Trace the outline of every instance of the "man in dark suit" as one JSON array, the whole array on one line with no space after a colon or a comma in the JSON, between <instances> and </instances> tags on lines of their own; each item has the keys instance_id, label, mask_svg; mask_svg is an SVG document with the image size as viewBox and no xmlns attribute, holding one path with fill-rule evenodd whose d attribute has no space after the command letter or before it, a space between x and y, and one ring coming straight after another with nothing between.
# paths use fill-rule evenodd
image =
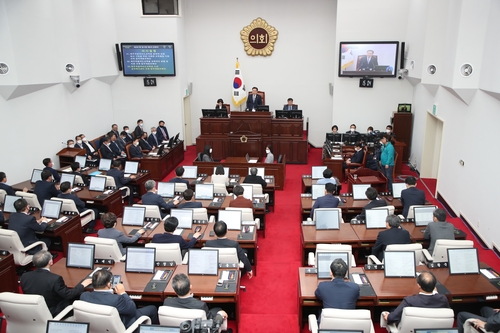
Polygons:
<instances>
[{"instance_id":1,"label":"man in dark suit","mask_svg":"<svg viewBox=\"0 0 500 333\"><path fill-rule=\"evenodd\" d=\"M93 160L99 159L99 154L96 147L94 147L93 143L89 141L88 140L85 136L84 134L80 134L80 136L82 140L83 146L86 151L87 158Z\"/></svg>"},{"instance_id":2,"label":"man in dark suit","mask_svg":"<svg viewBox=\"0 0 500 333\"><path fill-rule=\"evenodd\" d=\"M250 174L246 176L243 182L243 183L252 184L261 184L261 185L263 189L267 186L267 184L263 178L261 176L257 175L258 170L254 167L253 166L250 170Z\"/></svg>"},{"instance_id":3,"label":"man in dark suit","mask_svg":"<svg viewBox=\"0 0 500 333\"><path fill-rule=\"evenodd\" d=\"M360 214L355 217L359 220L365 220L366 218L366 210L378 207L382 207L387 206L387 202L383 199L378 200L378 193L376 189L372 187L369 187L365 192L365 194L370 201L368 204L363 207L361 214Z\"/></svg>"},{"instance_id":4,"label":"man in dark suit","mask_svg":"<svg viewBox=\"0 0 500 333\"><path fill-rule=\"evenodd\" d=\"M128 143L127 138L127 133L124 131L122 131L118 137L117 135L117 141L119 145L122 150L126 155L126 147Z\"/></svg>"},{"instance_id":5,"label":"man in dark suit","mask_svg":"<svg viewBox=\"0 0 500 333\"><path fill-rule=\"evenodd\" d=\"M191 188L189 181L185 179L182 179L182 177L184 173L184 169L182 166L175 168L176 177L173 178L169 180L169 182L178 183L182 183L186 184L188 190L189 189Z\"/></svg>"},{"instance_id":6,"label":"man in dark suit","mask_svg":"<svg viewBox=\"0 0 500 333\"><path fill-rule=\"evenodd\" d=\"M343 165L343 169L347 169L347 166L353 163L362 163L364 155L364 152L361 146L361 142L357 142L354 147L355 151L355 153L349 158L345 161Z\"/></svg>"},{"instance_id":7,"label":"man in dark suit","mask_svg":"<svg viewBox=\"0 0 500 333\"><path fill-rule=\"evenodd\" d=\"M137 137L141 138L144 131L143 130L143 121L142 119L138 119L137 121L137 125L135 129L134 130L134 135L137 139Z\"/></svg>"},{"instance_id":8,"label":"man in dark suit","mask_svg":"<svg viewBox=\"0 0 500 333\"><path fill-rule=\"evenodd\" d=\"M310 217L314 219L314 210L318 208L337 208L340 201L338 198L333 195L335 193L336 189L336 185L331 183L327 183L326 185L325 183L325 195L316 199L314 204L311 210Z\"/></svg>"},{"instance_id":9,"label":"man in dark suit","mask_svg":"<svg viewBox=\"0 0 500 333\"><path fill-rule=\"evenodd\" d=\"M119 136L118 125L116 124L112 124L111 132L116 135L117 139Z\"/></svg>"},{"instance_id":10,"label":"man in dark suit","mask_svg":"<svg viewBox=\"0 0 500 333\"><path fill-rule=\"evenodd\" d=\"M148 138L147 133L144 132L139 142L141 149L150 151L153 150L153 146L150 145L147 139Z\"/></svg>"},{"instance_id":11,"label":"man in dark suit","mask_svg":"<svg viewBox=\"0 0 500 333\"><path fill-rule=\"evenodd\" d=\"M204 208L201 202L196 202L194 198L194 194L193 190L189 189L187 189L183 192L183 196L184 200L183 203L178 205L178 208L181 209L200 208Z\"/></svg>"},{"instance_id":12,"label":"man in dark suit","mask_svg":"<svg viewBox=\"0 0 500 333\"><path fill-rule=\"evenodd\" d=\"M126 185L131 181L137 177L134 175L130 175L130 177L126 177L124 176L124 172L122 169L122 165L121 161L115 159L112 163L112 167L111 169L107 171L107 176L110 176L114 178L116 187L118 189L125 186L129 187L130 191L130 194L128 198L129 200L129 205L132 205L134 203L133 196L133 189L130 185ZM126 190L122 190L122 195L126 194Z\"/></svg>"},{"instance_id":13,"label":"man in dark suit","mask_svg":"<svg viewBox=\"0 0 500 333\"><path fill-rule=\"evenodd\" d=\"M132 143L129 150L130 154L130 158L142 158L144 155L141 148L139 144L140 138L135 138Z\"/></svg>"},{"instance_id":14,"label":"man in dark suit","mask_svg":"<svg viewBox=\"0 0 500 333\"><path fill-rule=\"evenodd\" d=\"M367 55L362 57L360 61L359 70L362 71L371 71L375 70L375 67L378 66L378 62L377 57L373 57L374 51L372 50L367 50Z\"/></svg>"},{"instance_id":15,"label":"man in dark suit","mask_svg":"<svg viewBox=\"0 0 500 333\"><path fill-rule=\"evenodd\" d=\"M117 139L117 136L113 133L111 132L107 134L110 139L110 146L109 146L115 155L119 158L127 157L126 156L126 154L124 150L125 149L124 145L122 149L122 147Z\"/></svg>"},{"instance_id":16,"label":"man in dark suit","mask_svg":"<svg viewBox=\"0 0 500 333\"><path fill-rule=\"evenodd\" d=\"M129 127L127 126L123 126L123 132L127 133L126 134L125 136L125 140L128 144L128 142L132 142L133 141L133 137L132 136L130 133Z\"/></svg>"},{"instance_id":17,"label":"man in dark suit","mask_svg":"<svg viewBox=\"0 0 500 333\"><path fill-rule=\"evenodd\" d=\"M454 225L450 223L446 222L446 212L442 209L436 209L433 213L433 222L429 223L426 228L424 234L424 239L430 239L429 251L432 256L434 249L435 243L437 239L442 239L455 240Z\"/></svg>"},{"instance_id":18,"label":"man in dark suit","mask_svg":"<svg viewBox=\"0 0 500 333\"><path fill-rule=\"evenodd\" d=\"M103 159L108 159L115 160L118 156L112 149L110 145L112 143L111 142L110 138L106 136L106 137L103 138L103 142L99 150L101 155Z\"/></svg>"},{"instance_id":19,"label":"man in dark suit","mask_svg":"<svg viewBox=\"0 0 500 333\"><path fill-rule=\"evenodd\" d=\"M405 297L398 307L394 311L390 313L386 311L382 313L383 318L387 321L388 324L396 323L397 325L401 319L404 307L443 308L449 308L447 297L441 294L435 293L436 283L436 279L432 273L428 271L424 271L415 279L419 287L419 293L415 295Z\"/></svg>"},{"instance_id":20,"label":"man in dark suit","mask_svg":"<svg viewBox=\"0 0 500 333\"><path fill-rule=\"evenodd\" d=\"M63 182L60 186L61 193L57 196L58 198L72 200L75 204L79 213L86 211L85 203L76 195L71 193L72 188L70 182ZM94 228L97 220L92 220L87 224L87 228L84 232L88 234L93 234L98 232ZM97 209L93 209L96 217L99 217L99 212Z\"/></svg>"},{"instance_id":21,"label":"man in dark suit","mask_svg":"<svg viewBox=\"0 0 500 333\"><path fill-rule=\"evenodd\" d=\"M92 279L86 279L71 289L66 286L63 278L59 275L50 272L50 268L53 264L52 256L48 251L42 250L34 255L32 260L36 270L24 273L21 277L21 287L24 294L40 295L44 297L46 303L49 310L54 317L61 312L64 308L72 303L74 299L77 299L87 286L91 284Z\"/></svg>"},{"instance_id":22,"label":"man in dark suit","mask_svg":"<svg viewBox=\"0 0 500 333\"><path fill-rule=\"evenodd\" d=\"M34 194L36 194L39 203L42 208L45 200L49 200L53 197L57 197L60 193L59 189L59 185L55 185L52 180L52 173L48 170L43 170L41 174L41 180L37 181L35 184Z\"/></svg>"},{"instance_id":23,"label":"man in dark suit","mask_svg":"<svg viewBox=\"0 0 500 333\"><path fill-rule=\"evenodd\" d=\"M217 221L214 225L214 232L218 238L214 240L208 240L206 243L206 247L221 248L235 248L237 252L238 258L244 265L244 269L248 277L252 278L253 274L252 267L250 262L243 249L242 249L237 241L228 239L226 236L227 232L227 224L223 221Z\"/></svg>"},{"instance_id":24,"label":"man in dark suit","mask_svg":"<svg viewBox=\"0 0 500 333\"><path fill-rule=\"evenodd\" d=\"M148 140L147 140L150 145L154 148L159 146L160 143L161 145L161 141L158 140L157 136L157 132L156 127L151 127L151 132L149 136L148 135Z\"/></svg>"},{"instance_id":25,"label":"man in dark suit","mask_svg":"<svg viewBox=\"0 0 500 333\"><path fill-rule=\"evenodd\" d=\"M381 262L384 257L384 252L387 246L393 244L410 244L411 240L409 232L401 227L400 222L400 218L395 215L388 215L386 219L386 226L387 230L382 231L378 233L377 239L372 249L372 254L376 256Z\"/></svg>"},{"instance_id":26,"label":"man in dark suit","mask_svg":"<svg viewBox=\"0 0 500 333\"><path fill-rule=\"evenodd\" d=\"M229 207L248 208L254 209L253 204L251 200L244 197L244 189L241 185L236 185L233 190L233 194L237 197L229 203Z\"/></svg>"},{"instance_id":27,"label":"man in dark suit","mask_svg":"<svg viewBox=\"0 0 500 333\"><path fill-rule=\"evenodd\" d=\"M349 131L346 131L346 134L359 134L359 132L357 130L357 126L355 124L351 124L350 127Z\"/></svg>"},{"instance_id":28,"label":"man in dark suit","mask_svg":"<svg viewBox=\"0 0 500 333\"><path fill-rule=\"evenodd\" d=\"M90 184L90 180L88 176L81 173L81 167L79 163L80 162L75 162L71 163L71 170L72 168L71 174L73 174L81 177L85 185L87 186Z\"/></svg>"},{"instance_id":29,"label":"man in dark suit","mask_svg":"<svg viewBox=\"0 0 500 333\"><path fill-rule=\"evenodd\" d=\"M162 120L160 120L157 129L157 137L159 142L167 141L169 140L169 136L167 128L165 126L165 122Z\"/></svg>"},{"instance_id":30,"label":"man in dark suit","mask_svg":"<svg viewBox=\"0 0 500 333\"><path fill-rule=\"evenodd\" d=\"M75 137L75 148L84 149L85 149L84 145L83 144L82 138L78 135L76 136Z\"/></svg>"},{"instance_id":31,"label":"man in dark suit","mask_svg":"<svg viewBox=\"0 0 500 333\"><path fill-rule=\"evenodd\" d=\"M43 161L44 166L45 164L45 168L42 170L46 170L50 171L55 181L58 182L60 181L60 176L56 170L54 169L53 168L53 163L51 159L50 158L46 158Z\"/></svg>"},{"instance_id":32,"label":"man in dark suit","mask_svg":"<svg viewBox=\"0 0 500 333\"><path fill-rule=\"evenodd\" d=\"M475 330L481 332L498 332L500 329L500 310L492 308L487 306L483 306L480 310L481 316L468 312L463 311L458 313L457 320L457 326L459 333L470 332L475 332L469 328L472 328L466 326L474 326ZM465 321L469 319L473 319L467 323Z\"/></svg>"},{"instance_id":33,"label":"man in dark suit","mask_svg":"<svg viewBox=\"0 0 500 333\"><path fill-rule=\"evenodd\" d=\"M0 172L0 189L5 191L7 195L15 195L15 191L14 190L11 186L7 184L7 177L5 172ZM27 192L29 190L25 187L23 190L23 192Z\"/></svg>"},{"instance_id":34,"label":"man in dark suit","mask_svg":"<svg viewBox=\"0 0 500 333\"><path fill-rule=\"evenodd\" d=\"M43 232L47 226L47 218L42 217L37 221L34 216L28 215L29 207L26 200L22 198L15 201L14 206L16 213L12 213L9 218L9 222L8 229L16 231L24 247L27 247L36 242L43 241L49 247L51 243L50 239L46 238L38 238L36 232ZM27 251L28 254L34 254L42 249L42 245L39 245Z\"/></svg>"},{"instance_id":35,"label":"man in dark suit","mask_svg":"<svg viewBox=\"0 0 500 333\"><path fill-rule=\"evenodd\" d=\"M293 100L292 98L288 98L287 102L288 103L284 105L283 110L297 110L298 108L299 107L295 104L293 104Z\"/></svg>"},{"instance_id":36,"label":"man in dark suit","mask_svg":"<svg viewBox=\"0 0 500 333\"><path fill-rule=\"evenodd\" d=\"M250 111L255 110L260 106L262 105L262 98L258 93L258 88L253 86L251 94L248 96L246 106L247 111Z\"/></svg>"},{"instance_id":37,"label":"man in dark suit","mask_svg":"<svg viewBox=\"0 0 500 333\"><path fill-rule=\"evenodd\" d=\"M113 275L110 270L103 269L95 272L92 277L92 284L94 288L94 292L85 292L81 294L80 299L86 302L102 305L112 306L116 308L125 327L128 328L142 315L148 316L151 320L153 324L159 324L157 309L154 305L148 305L139 309L138 310L133 300L128 295L123 284L118 283L113 291L112 289Z\"/></svg>"},{"instance_id":38,"label":"man in dark suit","mask_svg":"<svg viewBox=\"0 0 500 333\"><path fill-rule=\"evenodd\" d=\"M166 232L162 234L155 234L150 242L155 243L178 243L182 252L185 253L189 248L193 248L201 234L200 232L196 232L193 236L189 242L185 241L181 235L175 235L173 234L177 227L179 223L177 217L168 217L164 222L164 229Z\"/></svg>"},{"instance_id":39,"label":"man in dark suit","mask_svg":"<svg viewBox=\"0 0 500 333\"><path fill-rule=\"evenodd\" d=\"M400 200L403 205L403 209L402 214L405 218L408 216L409 207L415 205L425 205L425 193L423 190L416 188L416 177L410 176L405 179L406 189L401 191L401 196Z\"/></svg>"},{"instance_id":40,"label":"man in dark suit","mask_svg":"<svg viewBox=\"0 0 500 333\"><path fill-rule=\"evenodd\" d=\"M153 180L149 180L145 182L145 188L147 192L141 197L142 203L145 205L150 205L159 206L160 210L161 217L163 218L167 215L171 208L175 208L179 203L178 199L173 201L174 202L166 203L161 196L156 193L156 182Z\"/></svg>"}]
</instances>

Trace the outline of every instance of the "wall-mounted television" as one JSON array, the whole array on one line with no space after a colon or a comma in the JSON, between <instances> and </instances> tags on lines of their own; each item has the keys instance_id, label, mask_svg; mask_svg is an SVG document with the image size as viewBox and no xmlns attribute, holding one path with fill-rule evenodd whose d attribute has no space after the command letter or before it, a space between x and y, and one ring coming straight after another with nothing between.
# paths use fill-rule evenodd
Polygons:
<instances>
[{"instance_id":1,"label":"wall-mounted television","mask_svg":"<svg viewBox=\"0 0 500 333\"><path fill-rule=\"evenodd\" d=\"M121 43L121 49L123 69L123 76L175 76L175 60L174 43L167 42L165 43Z\"/></svg>"},{"instance_id":2,"label":"wall-mounted television","mask_svg":"<svg viewBox=\"0 0 500 333\"><path fill-rule=\"evenodd\" d=\"M386 42L378 41L376 42L340 42L339 55L339 77L396 77L397 71L397 65L399 41L388 41Z\"/></svg>"}]
</instances>

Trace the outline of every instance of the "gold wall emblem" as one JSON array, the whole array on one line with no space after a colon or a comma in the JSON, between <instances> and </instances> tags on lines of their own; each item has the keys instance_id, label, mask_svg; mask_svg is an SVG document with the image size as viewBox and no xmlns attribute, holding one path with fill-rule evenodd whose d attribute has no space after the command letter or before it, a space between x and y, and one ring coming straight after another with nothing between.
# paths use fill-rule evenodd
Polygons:
<instances>
[{"instance_id":1,"label":"gold wall emblem","mask_svg":"<svg viewBox=\"0 0 500 333\"><path fill-rule=\"evenodd\" d=\"M248 139L245 135L242 135L240 138L240 142L245 143L247 143Z\"/></svg>"},{"instance_id":2,"label":"gold wall emblem","mask_svg":"<svg viewBox=\"0 0 500 333\"><path fill-rule=\"evenodd\" d=\"M263 19L259 17L259 18L253 20L251 24L243 28L240 33L240 36L244 44L244 48L246 53L251 56L270 56L274 50L274 45L276 41L278 36L278 32L275 28L271 26Z\"/></svg>"}]
</instances>

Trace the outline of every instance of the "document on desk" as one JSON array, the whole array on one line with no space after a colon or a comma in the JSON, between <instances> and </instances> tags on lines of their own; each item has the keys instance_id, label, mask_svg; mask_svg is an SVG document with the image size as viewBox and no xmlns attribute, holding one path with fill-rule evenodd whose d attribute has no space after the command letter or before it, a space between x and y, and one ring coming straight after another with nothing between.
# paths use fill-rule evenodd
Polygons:
<instances>
[{"instance_id":1,"label":"document on desk","mask_svg":"<svg viewBox=\"0 0 500 333\"><path fill-rule=\"evenodd\" d=\"M480 269L480 272L486 277L491 280L492 279L496 279L500 278L500 275L498 273L491 269Z\"/></svg>"},{"instance_id":2,"label":"document on desk","mask_svg":"<svg viewBox=\"0 0 500 333\"><path fill-rule=\"evenodd\" d=\"M175 235L181 235L183 233L184 229L177 229L172 233Z\"/></svg>"}]
</instances>

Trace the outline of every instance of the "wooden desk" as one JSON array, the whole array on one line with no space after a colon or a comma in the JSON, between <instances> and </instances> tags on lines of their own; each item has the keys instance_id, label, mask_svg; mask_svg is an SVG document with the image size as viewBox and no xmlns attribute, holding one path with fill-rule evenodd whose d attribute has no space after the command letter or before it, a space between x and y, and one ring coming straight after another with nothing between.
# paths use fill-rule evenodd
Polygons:
<instances>
[{"instance_id":1,"label":"wooden desk","mask_svg":"<svg viewBox=\"0 0 500 333\"><path fill-rule=\"evenodd\" d=\"M317 183L319 179L313 179L312 180L311 175L302 175L302 192L300 193L311 193L312 189L312 185L318 184ZM342 189L342 184L338 178L336 180L336 185L337 189L336 193L339 194Z\"/></svg>"},{"instance_id":2,"label":"wooden desk","mask_svg":"<svg viewBox=\"0 0 500 333\"><path fill-rule=\"evenodd\" d=\"M352 184L369 184L376 189L379 193L387 191L387 178L379 171L375 171L366 168L362 168L353 173L349 173L347 176L348 184L348 192L352 192ZM355 180L354 175L358 175Z\"/></svg>"},{"instance_id":3,"label":"wooden desk","mask_svg":"<svg viewBox=\"0 0 500 333\"><path fill-rule=\"evenodd\" d=\"M13 255L11 254L5 256L0 256L0 280L3 283L0 283L0 292L15 292L15 293L19 292L18 281L17 279L16 268Z\"/></svg>"},{"instance_id":4,"label":"wooden desk","mask_svg":"<svg viewBox=\"0 0 500 333\"><path fill-rule=\"evenodd\" d=\"M324 159L323 160L323 165L327 166L328 168L332 170L334 176L338 178L340 182L344 182L344 174L342 169L343 163L344 162L342 158L326 158Z\"/></svg>"},{"instance_id":5,"label":"wooden desk","mask_svg":"<svg viewBox=\"0 0 500 333\"><path fill-rule=\"evenodd\" d=\"M151 175L151 179L157 181L161 181L172 171L184 160L184 148L183 141L182 141L174 147L172 149L162 156L147 156L143 157L140 161L141 169L149 170Z\"/></svg>"},{"instance_id":6,"label":"wooden desk","mask_svg":"<svg viewBox=\"0 0 500 333\"><path fill-rule=\"evenodd\" d=\"M74 161L76 156L82 156L86 153L85 149L75 148L63 148L63 149L59 151L56 155L59 157L59 161L60 167L70 166Z\"/></svg>"}]
</instances>

